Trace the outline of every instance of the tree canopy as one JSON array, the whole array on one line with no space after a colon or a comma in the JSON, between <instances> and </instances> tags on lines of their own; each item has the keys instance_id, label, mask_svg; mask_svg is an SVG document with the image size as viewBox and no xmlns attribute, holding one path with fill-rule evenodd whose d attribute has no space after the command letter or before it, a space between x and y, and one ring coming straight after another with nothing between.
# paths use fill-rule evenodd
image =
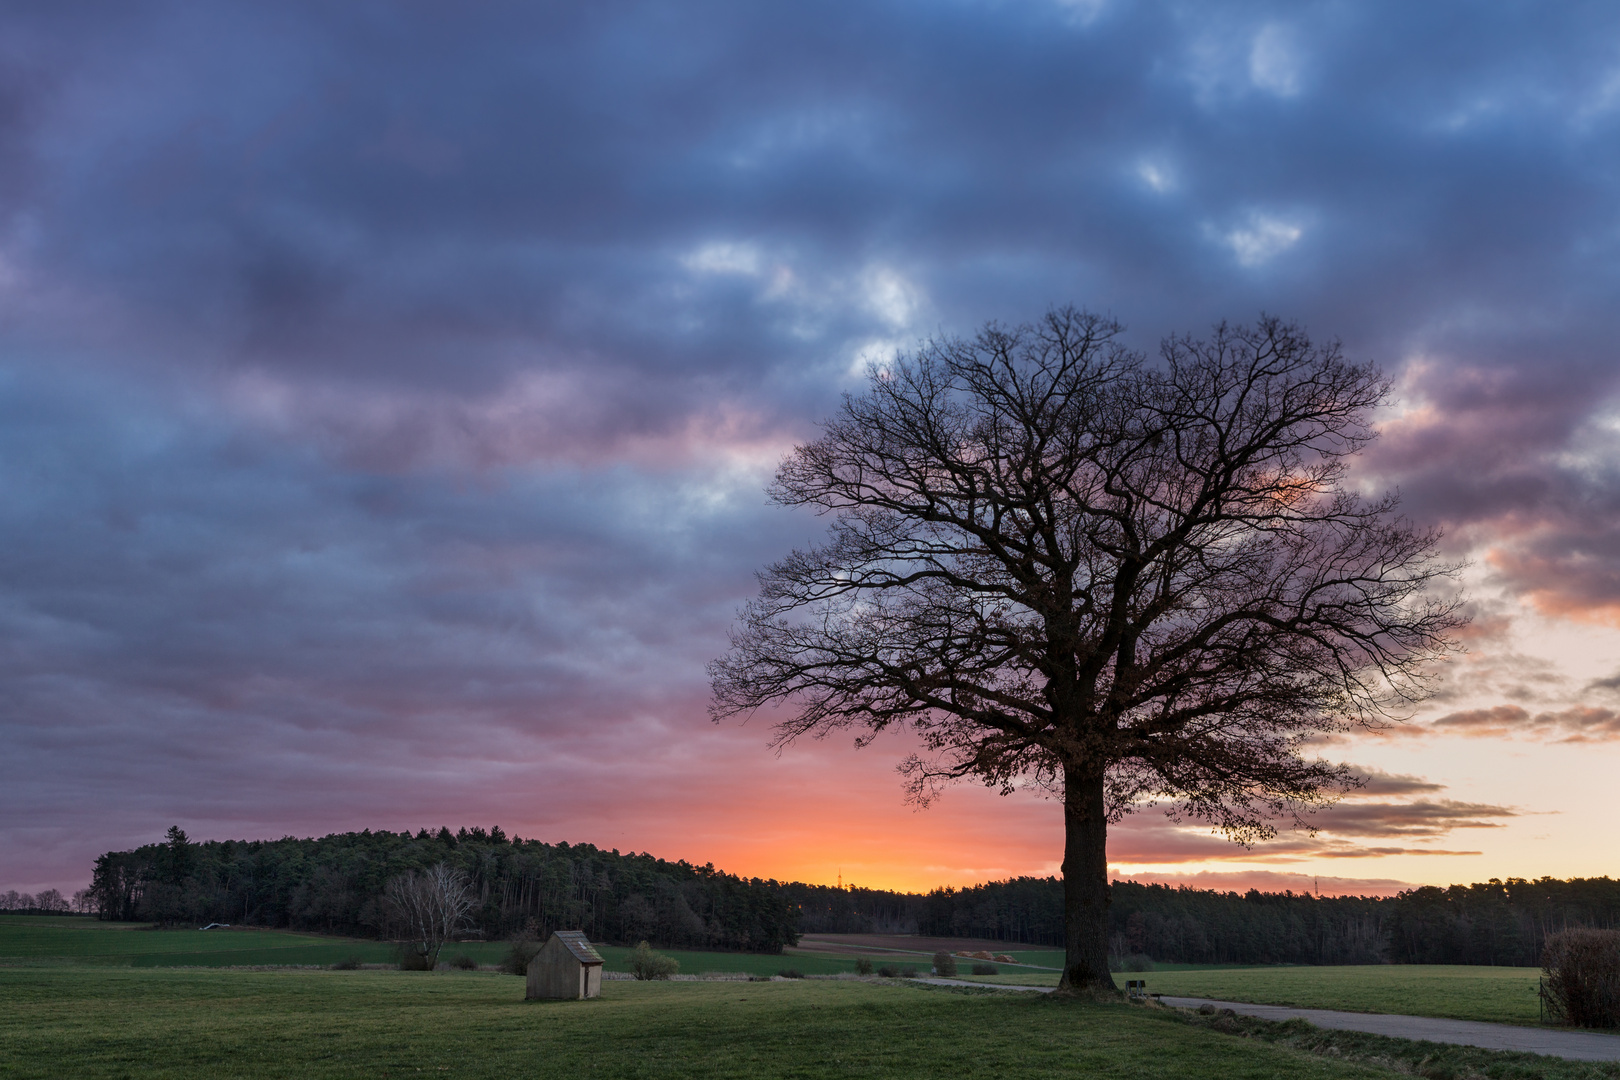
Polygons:
<instances>
[{"instance_id":1,"label":"tree canopy","mask_svg":"<svg viewBox=\"0 0 1620 1080\"><path fill-rule=\"evenodd\" d=\"M926 802L944 781L972 776L1007 790L1033 782L1064 799L1067 989L1113 987L1107 969L1106 825L1145 802L1160 801L1250 843L1358 781L1347 768L1306 752L1320 734L1397 719L1422 695L1459 619L1455 602L1433 596L1431 586L1454 569L1438 556L1436 535L1398 517L1396 496L1364 497L1347 479L1348 460L1374 437L1370 421L1391 390L1374 365L1347 363L1336 344L1317 346L1295 326L1266 317L1253 327L1218 326L1209 339L1168 338L1155 364L1122 345L1117 322L1062 308L1032 326L986 326L975 338L935 340L871 374L866 392L847 396L819 439L798 447L779 468L770 496L780 503L831 515L828 541L769 566L733 634L731 652L711 665L715 719L787 703L777 743L855 728L858 744L897 724L917 732L926 751L904 762L913 797Z\"/></svg>"}]
</instances>

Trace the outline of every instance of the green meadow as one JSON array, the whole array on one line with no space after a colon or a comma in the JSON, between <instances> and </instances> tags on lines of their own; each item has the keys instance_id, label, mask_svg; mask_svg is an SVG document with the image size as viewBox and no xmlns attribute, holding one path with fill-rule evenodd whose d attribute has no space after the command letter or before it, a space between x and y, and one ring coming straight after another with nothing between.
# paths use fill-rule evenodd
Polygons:
<instances>
[{"instance_id":1,"label":"green meadow","mask_svg":"<svg viewBox=\"0 0 1620 1080\"><path fill-rule=\"evenodd\" d=\"M143 925L101 922L90 918L18 915L0 915L0 963L39 965L88 964L99 966L172 967L329 966L350 958L366 964L388 964L398 959L395 947L388 942L254 929L152 929ZM780 956L719 952L660 950L680 961L682 973L730 972L769 976L789 968L804 974L832 974L854 971L854 959L797 952ZM466 956L485 966L498 965L509 949L505 942L459 942L446 945L441 960ZM628 972L629 947L599 946L607 970ZM915 957L896 962L918 963ZM919 965L926 970L927 957Z\"/></svg>"},{"instance_id":2,"label":"green meadow","mask_svg":"<svg viewBox=\"0 0 1620 1080\"><path fill-rule=\"evenodd\" d=\"M600 999L584 1002L524 1002L522 980L489 972L167 970L75 967L0 968L0 1077L381 1077L429 1075L506 1078L516 1075L614 1077L1032 1077L1299 1078L1389 1076L1382 1070L1319 1058L1196 1028L1139 1005L1064 1005L1036 995L930 989L903 982L817 981L658 983L606 982Z\"/></svg>"},{"instance_id":3,"label":"green meadow","mask_svg":"<svg viewBox=\"0 0 1620 1080\"><path fill-rule=\"evenodd\" d=\"M1363 1012L1393 1013L1530 1025L1539 1023L1538 989L1540 969L1465 966L1374 965L1331 967L1274 967L1157 969L1146 973L1120 972L1114 977L1122 986L1127 979L1145 979L1149 992L1166 995ZM1058 974L1010 969L993 976L958 976L969 981L998 985L1056 986Z\"/></svg>"},{"instance_id":4,"label":"green meadow","mask_svg":"<svg viewBox=\"0 0 1620 1080\"><path fill-rule=\"evenodd\" d=\"M1335 967L1284 967L1223 970L1153 972L1128 977L1146 979L1149 992L1301 1007L1418 1015L1456 1019L1534 1025L1539 1022L1538 988L1541 969L1473 966L1374 965Z\"/></svg>"},{"instance_id":5,"label":"green meadow","mask_svg":"<svg viewBox=\"0 0 1620 1080\"><path fill-rule=\"evenodd\" d=\"M315 970L352 956L380 965L393 957L387 943L260 930L152 930L85 919L0 916L0 1077L207 1077L584 1076L610 1078L753 1077L962 1077L1345 1078L1407 1075L1620 1080L1620 1066L1596 1066L1273 1025L1208 1021L1154 1005L1068 1002L992 989L932 987L901 979L646 983L607 980L600 999L586 1002L525 1002L523 979L488 971ZM1500 969L1291 969L1149 972L1152 990L1355 1008L1404 1005L1415 984L1424 1012L1488 1019L1515 1018L1490 995L1510 995L1526 973ZM787 966L811 975L848 970L854 959L796 953L784 957L676 951L686 971L773 973ZM446 950L493 963L505 949L499 943L471 943ZM606 946L609 968L622 966L628 950ZM1056 978L1024 972L1003 979Z\"/></svg>"},{"instance_id":6,"label":"green meadow","mask_svg":"<svg viewBox=\"0 0 1620 1080\"><path fill-rule=\"evenodd\" d=\"M1114 975L1121 987L1127 979L1145 979L1148 992L1179 997L1205 997L1223 1000L1363 1012L1410 1014L1456 1019L1535 1025L1539 1022L1539 969L1462 966L1379 965L1327 967L1160 968L1147 973L1121 972ZM1005 968L995 976L958 975L963 980L991 985L1057 986L1058 974Z\"/></svg>"}]
</instances>

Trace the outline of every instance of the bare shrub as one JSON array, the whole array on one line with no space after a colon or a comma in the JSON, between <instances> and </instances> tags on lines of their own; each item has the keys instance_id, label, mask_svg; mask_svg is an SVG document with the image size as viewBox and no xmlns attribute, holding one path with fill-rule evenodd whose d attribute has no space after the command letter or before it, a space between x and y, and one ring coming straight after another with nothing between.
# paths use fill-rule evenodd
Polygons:
<instances>
[{"instance_id":1,"label":"bare shrub","mask_svg":"<svg viewBox=\"0 0 1620 1080\"><path fill-rule=\"evenodd\" d=\"M1549 936L1543 948L1544 983L1542 993L1553 1022L1589 1028L1607 1028L1620 1026L1620 930L1571 929Z\"/></svg>"},{"instance_id":2,"label":"bare shrub","mask_svg":"<svg viewBox=\"0 0 1620 1080\"><path fill-rule=\"evenodd\" d=\"M933 968L936 975L944 977L951 977L957 974L956 958L946 951L935 952L933 959Z\"/></svg>"},{"instance_id":3,"label":"bare shrub","mask_svg":"<svg viewBox=\"0 0 1620 1080\"><path fill-rule=\"evenodd\" d=\"M439 951L462 927L473 906L473 901L465 873L442 862L424 871L411 870L390 880L384 892L384 905L389 915L403 930L407 940L403 952L415 952L421 959L421 966L408 966L402 957L401 968L408 970L431 970L436 966Z\"/></svg>"},{"instance_id":4,"label":"bare shrub","mask_svg":"<svg viewBox=\"0 0 1620 1080\"><path fill-rule=\"evenodd\" d=\"M857 974L864 975L871 975L873 972L873 964L870 958L864 957L858 957L855 961L855 969Z\"/></svg>"},{"instance_id":5,"label":"bare shrub","mask_svg":"<svg viewBox=\"0 0 1620 1080\"><path fill-rule=\"evenodd\" d=\"M476 960L469 956L463 954L455 957L450 961L450 966L460 970L475 970L479 967Z\"/></svg>"},{"instance_id":6,"label":"bare shrub","mask_svg":"<svg viewBox=\"0 0 1620 1080\"><path fill-rule=\"evenodd\" d=\"M972 965L971 973L975 975L994 975L998 973L998 969L994 964L980 962Z\"/></svg>"},{"instance_id":7,"label":"bare shrub","mask_svg":"<svg viewBox=\"0 0 1620 1080\"><path fill-rule=\"evenodd\" d=\"M358 970L362 964L362 960L360 956L351 955L342 959L331 965L331 970Z\"/></svg>"},{"instance_id":8,"label":"bare shrub","mask_svg":"<svg viewBox=\"0 0 1620 1080\"><path fill-rule=\"evenodd\" d=\"M788 979L803 979L804 975L801 971L791 968L786 968L778 971L777 976Z\"/></svg>"}]
</instances>

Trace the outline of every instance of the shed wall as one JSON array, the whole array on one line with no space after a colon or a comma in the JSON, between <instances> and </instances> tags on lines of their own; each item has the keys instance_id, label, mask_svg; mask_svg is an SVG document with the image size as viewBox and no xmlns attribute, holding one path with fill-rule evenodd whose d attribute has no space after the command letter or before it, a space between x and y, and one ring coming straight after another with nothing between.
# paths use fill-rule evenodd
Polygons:
<instances>
[{"instance_id":1,"label":"shed wall","mask_svg":"<svg viewBox=\"0 0 1620 1080\"><path fill-rule=\"evenodd\" d=\"M552 937L528 965L526 999L580 999L600 996L601 965L581 963L558 938Z\"/></svg>"}]
</instances>

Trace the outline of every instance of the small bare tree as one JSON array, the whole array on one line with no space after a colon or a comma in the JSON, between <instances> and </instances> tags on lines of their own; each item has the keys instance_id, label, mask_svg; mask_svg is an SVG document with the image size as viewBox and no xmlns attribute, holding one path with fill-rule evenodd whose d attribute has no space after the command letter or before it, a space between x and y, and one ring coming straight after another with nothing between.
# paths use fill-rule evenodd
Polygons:
<instances>
[{"instance_id":1,"label":"small bare tree","mask_svg":"<svg viewBox=\"0 0 1620 1080\"><path fill-rule=\"evenodd\" d=\"M424 871L411 870L390 880L385 888L384 901L389 913L404 929L408 947L424 968L430 970L435 967L441 947L462 929L473 904L469 883L464 872L440 862Z\"/></svg>"},{"instance_id":2,"label":"small bare tree","mask_svg":"<svg viewBox=\"0 0 1620 1080\"><path fill-rule=\"evenodd\" d=\"M1426 666L1448 649L1457 609L1427 596L1430 583L1454 569L1437 558L1437 537L1398 518L1394 496L1367 499L1346 479L1347 460L1373 437L1372 415L1389 397L1389 384L1372 366L1352 364L1276 319L1248 328L1219 327L1211 340L1169 339L1157 365L1119 345L1117 323L1065 308L1032 327L988 327L974 339L935 342L873 374L866 393L848 396L820 439L797 448L781 465L770 493L779 504L812 507L833 517L829 541L768 567L725 656L711 665L715 720L783 703L796 710L778 726L777 745L854 727L859 746L890 726L911 726L931 754L906 762L913 797L925 802L943 781L972 776L1008 791L1033 781L1064 801L1065 991L1114 990L1107 966L1107 826L1135 807L1158 799L1249 842L1359 782L1343 767L1306 754L1311 736L1395 717L1425 692Z\"/></svg>"}]
</instances>

